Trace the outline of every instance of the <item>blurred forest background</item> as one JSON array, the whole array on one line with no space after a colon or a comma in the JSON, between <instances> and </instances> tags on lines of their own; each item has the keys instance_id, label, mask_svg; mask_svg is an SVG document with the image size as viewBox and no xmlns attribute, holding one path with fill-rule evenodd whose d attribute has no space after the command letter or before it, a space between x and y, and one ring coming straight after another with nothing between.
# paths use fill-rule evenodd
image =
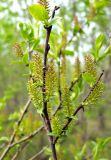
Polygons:
<instances>
[{"instance_id":1,"label":"blurred forest background","mask_svg":"<svg viewBox=\"0 0 111 160\"><path fill-rule=\"evenodd\" d=\"M20 114L23 110L24 105L28 99L27 87L28 71L23 62L16 63L16 57L14 49L15 42L20 42L24 49L24 43L22 39L19 27L19 22L34 23L30 16L28 12L28 6L37 1L31 0L0 0L0 155L3 151L5 149L15 126L15 122L19 119ZM111 91L111 53L108 53L108 55L103 55L103 61L99 65L100 68L105 70L104 76L105 90L104 94L102 98L97 104L92 107L88 106L85 112L80 112L77 118L71 127L69 135L61 144L57 146L58 155L60 156L60 160L86 160L84 159L93 160L111 160ZM83 55L87 53L93 54L95 47L95 40L100 33L104 34L103 48L100 50L103 50L106 46L110 44L111 34L111 4L110 0L72 0L66 1L61 0L54 2L61 7L57 15L61 18L58 23L54 28L56 35L56 39L62 32L62 42L66 38L68 39L69 43L67 47L67 60L68 78L72 77L70 74L72 70L75 57L78 56L83 64ZM47 139L44 135L44 130L37 135L33 137L29 142L22 145L21 154L16 157L16 159L21 160L27 160L41 150L43 146L47 144ZM29 109L29 110L21 124L15 140L17 140L27 135L28 135L41 126L40 118L32 104ZM50 152L47 148L46 152L42 153L36 160L47 160L47 157ZM13 156L18 150L17 146L10 151L6 159L11 160ZM41 43L44 44L44 34L42 34L40 38L41 38ZM39 43L39 39L37 36L37 44ZM39 49L35 46L35 50L39 51ZM41 25L39 24L34 26L37 27ZM58 25L60 28L59 30Z\"/></svg>"}]
</instances>

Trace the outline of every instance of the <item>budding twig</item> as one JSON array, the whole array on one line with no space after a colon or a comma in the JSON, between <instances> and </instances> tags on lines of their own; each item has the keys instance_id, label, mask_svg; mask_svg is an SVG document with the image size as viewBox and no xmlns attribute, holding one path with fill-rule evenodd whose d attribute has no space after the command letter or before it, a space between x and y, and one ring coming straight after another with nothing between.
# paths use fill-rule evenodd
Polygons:
<instances>
[{"instance_id":1,"label":"budding twig","mask_svg":"<svg viewBox=\"0 0 111 160\"><path fill-rule=\"evenodd\" d=\"M88 99L90 95L96 87L98 84L103 75L104 71L100 74L100 75L98 79L91 89L88 95L83 101L77 108L74 112L72 116L73 116L73 117L77 115L78 111L79 112L82 108L84 112L84 102ZM74 118L68 118L68 119L67 123L63 126L62 130L59 136L55 138L54 143L58 143L57 142L60 137L68 127L71 122L73 119Z\"/></svg>"}]
</instances>

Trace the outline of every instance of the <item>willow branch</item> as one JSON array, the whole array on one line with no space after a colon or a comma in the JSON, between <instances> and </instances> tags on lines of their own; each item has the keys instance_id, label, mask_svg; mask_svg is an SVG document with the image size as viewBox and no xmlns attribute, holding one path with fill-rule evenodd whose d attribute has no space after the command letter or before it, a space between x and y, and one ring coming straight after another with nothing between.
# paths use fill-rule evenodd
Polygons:
<instances>
[{"instance_id":1,"label":"willow branch","mask_svg":"<svg viewBox=\"0 0 111 160\"><path fill-rule=\"evenodd\" d=\"M0 160L3 160L6 156L10 150L11 148L11 144L14 142L17 131L24 117L27 112L31 102L31 100L29 99L26 104L24 108L23 112L20 117L17 123L14 131L13 132L8 145L7 146L0 158Z\"/></svg>"},{"instance_id":2,"label":"willow branch","mask_svg":"<svg viewBox=\"0 0 111 160\"><path fill-rule=\"evenodd\" d=\"M43 76L42 74L43 82L42 92L43 98L43 113L42 117L44 121L44 123L48 133L51 133L52 131L52 129L49 116L48 114L47 107L46 92L46 77L47 63L47 59L48 53L50 49L50 46L49 41L52 28L52 26L46 27L45 25L46 32L47 32L45 44L44 56L43 69ZM53 160L57 160L56 150L55 148L55 144L53 144L53 137L49 135L49 139L50 145L52 152ZM51 18L53 19L55 15L56 10L57 10L60 8L56 6L55 7L53 11L52 16Z\"/></svg>"},{"instance_id":3,"label":"willow branch","mask_svg":"<svg viewBox=\"0 0 111 160\"><path fill-rule=\"evenodd\" d=\"M40 132L44 130L44 126L42 126L38 129L37 129L29 135L21 139L16 142L13 143L9 146L12 148L19 144L19 145L27 141L29 141L34 137ZM69 91L72 91L72 89L75 85L80 79L81 75L80 75L76 81L72 82L70 88L69 86ZM53 114L54 117L61 108L62 104L61 102Z\"/></svg>"},{"instance_id":4,"label":"willow branch","mask_svg":"<svg viewBox=\"0 0 111 160\"><path fill-rule=\"evenodd\" d=\"M103 75L104 71L100 74L100 75L98 79L91 89L89 93L83 101L77 108L74 112L72 116L73 116L73 117L77 115L78 112L82 109L84 112L84 103L89 97L94 90L98 84ZM73 119L74 118L68 118L68 119L67 123L63 126L62 130L59 136L55 138L54 143L58 143L57 142L60 137L66 130Z\"/></svg>"}]
</instances>

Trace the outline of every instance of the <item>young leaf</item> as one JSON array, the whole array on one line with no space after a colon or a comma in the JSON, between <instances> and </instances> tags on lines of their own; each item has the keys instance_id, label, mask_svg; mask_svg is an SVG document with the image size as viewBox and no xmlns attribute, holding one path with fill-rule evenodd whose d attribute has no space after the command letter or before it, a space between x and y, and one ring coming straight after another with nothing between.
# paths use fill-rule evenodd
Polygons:
<instances>
[{"instance_id":1,"label":"young leaf","mask_svg":"<svg viewBox=\"0 0 111 160\"><path fill-rule=\"evenodd\" d=\"M35 5L31 5L29 8L29 12L33 18L35 18L37 20L45 22L48 21L49 17L48 12L43 5L39 4L33 4Z\"/></svg>"},{"instance_id":2,"label":"young leaf","mask_svg":"<svg viewBox=\"0 0 111 160\"><path fill-rule=\"evenodd\" d=\"M74 52L69 50L64 50L63 53L64 54L68 56L74 56Z\"/></svg>"},{"instance_id":3,"label":"young leaf","mask_svg":"<svg viewBox=\"0 0 111 160\"><path fill-rule=\"evenodd\" d=\"M104 41L104 37L105 38L103 34L101 34L97 37L96 42L96 49L100 49L102 46Z\"/></svg>"},{"instance_id":4,"label":"young leaf","mask_svg":"<svg viewBox=\"0 0 111 160\"><path fill-rule=\"evenodd\" d=\"M24 54L22 59L23 63L28 64L28 53Z\"/></svg>"},{"instance_id":5,"label":"young leaf","mask_svg":"<svg viewBox=\"0 0 111 160\"><path fill-rule=\"evenodd\" d=\"M86 72L86 73L83 74L83 78L90 86L91 87L94 85L95 81L95 76L94 78L92 74L91 76L91 74Z\"/></svg>"}]
</instances>

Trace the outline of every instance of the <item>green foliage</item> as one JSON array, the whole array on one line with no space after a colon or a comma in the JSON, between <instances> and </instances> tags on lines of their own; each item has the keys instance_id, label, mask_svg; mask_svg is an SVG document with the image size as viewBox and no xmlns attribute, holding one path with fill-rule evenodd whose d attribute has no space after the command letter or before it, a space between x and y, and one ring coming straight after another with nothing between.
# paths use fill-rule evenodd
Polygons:
<instances>
[{"instance_id":1,"label":"green foliage","mask_svg":"<svg viewBox=\"0 0 111 160\"><path fill-rule=\"evenodd\" d=\"M95 47L92 53L94 57L95 61L95 62L99 62L105 58L106 56L111 54L111 46L109 42L109 46L106 47L106 45L104 50L103 47L105 44L105 35L103 34L101 34L96 38Z\"/></svg>"},{"instance_id":2,"label":"green foliage","mask_svg":"<svg viewBox=\"0 0 111 160\"><path fill-rule=\"evenodd\" d=\"M92 154L93 153L92 155L94 160L98 160L102 153L104 149L109 142L111 142L111 137L106 137L108 138L99 139L98 138L96 142L92 141L94 142L92 142L93 146ZM105 157L100 157L103 158Z\"/></svg>"},{"instance_id":3,"label":"green foliage","mask_svg":"<svg viewBox=\"0 0 111 160\"><path fill-rule=\"evenodd\" d=\"M20 22L22 23L19 23L20 30L21 34L24 39L29 40L32 38L33 38L34 34L34 32L32 26L30 24L24 23Z\"/></svg>"},{"instance_id":4,"label":"green foliage","mask_svg":"<svg viewBox=\"0 0 111 160\"><path fill-rule=\"evenodd\" d=\"M31 5L29 8L29 11L33 18L35 18L37 20L44 22L46 25L49 18L48 12L43 5L39 4L33 4L35 5Z\"/></svg>"},{"instance_id":5,"label":"green foliage","mask_svg":"<svg viewBox=\"0 0 111 160\"><path fill-rule=\"evenodd\" d=\"M64 54L67 56L74 56L74 52L69 50L64 50L63 53Z\"/></svg>"},{"instance_id":6,"label":"green foliage","mask_svg":"<svg viewBox=\"0 0 111 160\"><path fill-rule=\"evenodd\" d=\"M59 15L61 17L56 17L51 20L50 15L49 0L39 0L38 4L30 5L29 9L30 15L27 12L28 5L25 0L21 1L17 1L19 11L15 12L13 8L14 2L10 0L6 2L4 0L0 2L0 27L2 28L0 34L1 39L0 40L0 58L1 60L0 65L1 75L0 80L1 84L0 89L1 89L0 108L0 137L0 154L2 151L3 146L10 140L7 138L8 132L11 135L14 124L22 113L23 109L21 105L26 99L26 94L25 89L26 83L31 100L35 107L36 108L30 108L32 115L29 111L23 120L17 132L16 141L17 141L24 136L24 137L31 133L33 129L37 129L41 124L40 114L43 115L43 72L43 62L44 40L46 35L45 32L47 28L43 29L43 25L48 26L53 25L49 42L50 47L46 69L45 98L46 98L48 115L51 123L52 133L47 134L53 138L62 136L68 132L68 127L61 136L60 135L62 128L70 118L75 120L75 116L72 116L75 110L87 93L87 85L89 88L88 93L90 93L87 98L82 104L85 105L95 104L102 94L104 89L104 86L101 80L96 84L99 74L98 68L102 68L105 66L103 60L108 55L110 55L111 50L111 46L109 42L106 42L107 36L103 34L101 34L97 37L98 33L104 33L109 32L110 20L110 10L107 6L110 4L106 0L92 1L87 0L83 1L80 0L68 2L66 6L62 3ZM73 138L66 142L66 146L71 146L68 144L72 143L72 154L71 151L71 147L63 147L62 149L58 146L58 155L59 159L68 160L66 158L79 160L89 158L89 152L92 153L91 156L94 160L102 159L101 155L102 151L106 144L110 139L93 142L91 148L89 143L85 143L83 138L84 146L80 145L79 140L77 144L75 143L76 139L75 135L71 134ZM28 159L38 151L33 149L35 148L39 150L41 146L41 141L46 136L40 134L37 143L35 139L29 142L28 147L23 150L23 154L17 159ZM78 139L83 137L82 133L80 129L76 124L72 122L73 129L71 130L76 134L79 128L80 137ZM17 55L15 65L10 64L13 58L12 49L13 44ZM24 42L21 42L21 38L15 26L18 24L19 19L28 23L19 23L19 29ZM7 157L7 160L11 159L17 150L19 148L15 147ZM16 88L16 92L13 90L14 86L13 84L8 90L7 86L13 82L19 84ZM85 53L91 53L91 48L93 49L92 53L94 58L90 55L85 55L85 65L83 65L83 58ZM61 107L55 116L52 115L61 103ZM47 149L47 156L52 156L50 149ZM41 154L39 158L46 159L45 154ZM29 76L28 84L26 81L25 77ZM72 58L76 62L72 65ZM74 85L70 90L70 87L73 83ZM100 64L101 60L103 65L101 67ZM30 14L35 20L31 19ZM20 43L15 43L16 41L20 41ZM95 109L99 107L95 105ZM36 109L39 114L34 111ZM71 64L68 60L71 59ZM72 126L68 125L69 129ZM31 22L28 21L30 17ZM61 51L60 57L58 56ZM94 119L90 122L93 123ZM73 56L68 58L67 56ZM89 135L90 137L94 135ZM42 22L42 24L38 22ZM93 112L89 114L93 114ZM84 131L83 126L82 129Z\"/></svg>"}]
</instances>

